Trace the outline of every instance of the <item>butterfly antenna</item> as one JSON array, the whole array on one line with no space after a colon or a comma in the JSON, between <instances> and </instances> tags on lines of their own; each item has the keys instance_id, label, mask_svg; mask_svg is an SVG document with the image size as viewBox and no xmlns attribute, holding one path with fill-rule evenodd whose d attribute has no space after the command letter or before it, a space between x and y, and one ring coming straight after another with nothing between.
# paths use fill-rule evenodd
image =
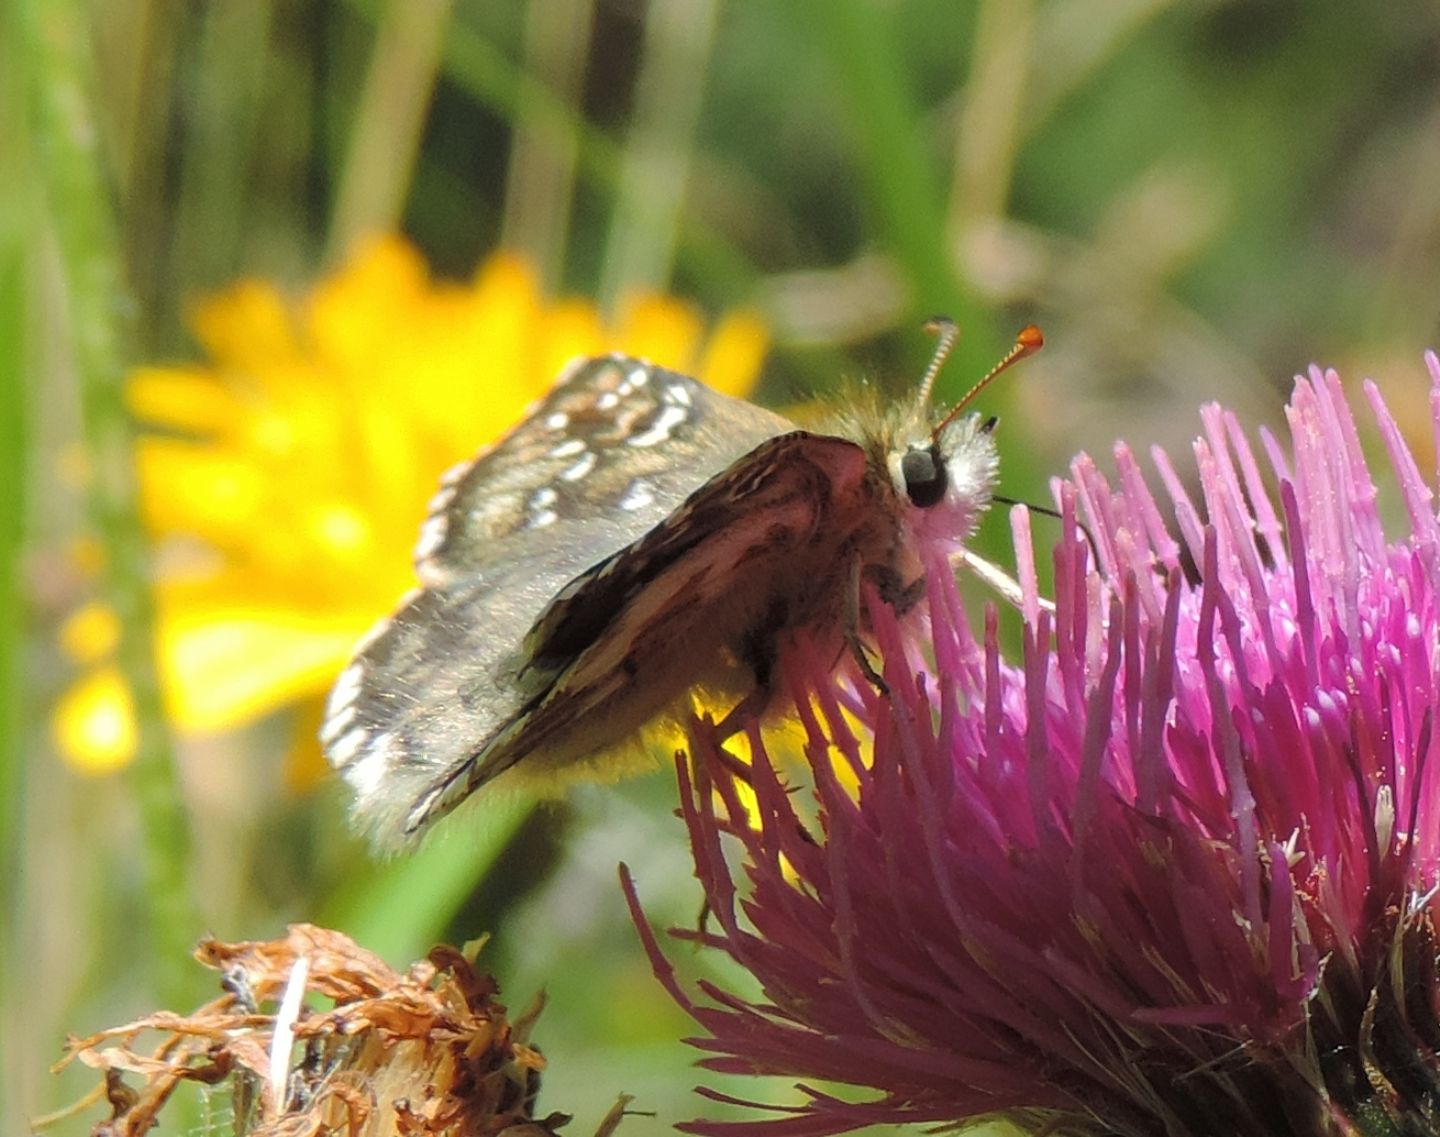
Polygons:
<instances>
[{"instance_id":1,"label":"butterfly antenna","mask_svg":"<svg viewBox=\"0 0 1440 1137\"><path fill-rule=\"evenodd\" d=\"M1018 334L1012 347L957 403L932 432L932 438L938 439L942 431L963 412L976 397L994 380L1018 361L1039 351L1044 345L1043 333L1036 325L1027 325ZM938 370L938 363L932 363L931 371ZM937 351L937 358L943 362L944 355ZM927 379L932 378L927 371Z\"/></svg>"},{"instance_id":2,"label":"butterfly antenna","mask_svg":"<svg viewBox=\"0 0 1440 1137\"><path fill-rule=\"evenodd\" d=\"M959 330L955 322L947 317L936 316L929 319L924 325L924 329L938 336L938 342L930 362L923 376L916 403L919 413L923 414L928 405L936 378L959 338Z\"/></svg>"}]
</instances>

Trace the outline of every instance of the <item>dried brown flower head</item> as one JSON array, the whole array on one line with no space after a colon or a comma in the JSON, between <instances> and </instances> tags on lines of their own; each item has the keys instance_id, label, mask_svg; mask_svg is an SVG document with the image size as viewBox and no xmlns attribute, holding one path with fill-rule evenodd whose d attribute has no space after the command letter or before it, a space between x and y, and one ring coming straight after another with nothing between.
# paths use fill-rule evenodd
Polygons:
<instances>
[{"instance_id":1,"label":"dried brown flower head","mask_svg":"<svg viewBox=\"0 0 1440 1137\"><path fill-rule=\"evenodd\" d=\"M491 975L475 967L473 956L443 945L401 974L339 932L297 923L283 939L232 943L204 940L195 953L200 962L220 973L225 994L188 1015L160 1011L84 1038L72 1038L57 1069L76 1060L106 1072L104 1091L113 1115L95 1127L96 1137L140 1137L149 1130L177 1087L184 1082L229 1086L234 1097L235 1134L250 1137L345 1137L483 1135L509 1131L509 1137L544 1137L568 1119L559 1113L537 1118L533 1112L545 1059L525 1041L540 1007L538 1002L513 1022L496 998L498 987ZM160 1043L147 1051L136 1043L147 1032L160 1032ZM624 1099L601 1127L605 1134L619 1121ZM126 1085L121 1074L139 1075L139 1089ZM305 999L318 996L330 1009L309 1007Z\"/></svg>"}]
</instances>

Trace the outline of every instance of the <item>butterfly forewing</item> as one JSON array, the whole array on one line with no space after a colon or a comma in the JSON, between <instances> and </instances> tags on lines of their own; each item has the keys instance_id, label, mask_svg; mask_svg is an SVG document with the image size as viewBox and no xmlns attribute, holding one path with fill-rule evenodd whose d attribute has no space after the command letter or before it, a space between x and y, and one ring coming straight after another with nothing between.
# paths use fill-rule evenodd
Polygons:
<instances>
[{"instance_id":1,"label":"butterfly forewing","mask_svg":"<svg viewBox=\"0 0 1440 1137\"><path fill-rule=\"evenodd\" d=\"M450 472L433 500L416 551L417 570L426 585L484 574L493 562L506 563L565 542L615 551L651 529L703 482L766 439L792 428L783 417L714 391L688 377L629 357L610 356L576 363L511 433L472 461Z\"/></svg>"},{"instance_id":2,"label":"butterfly forewing","mask_svg":"<svg viewBox=\"0 0 1440 1137\"><path fill-rule=\"evenodd\" d=\"M321 737L329 758L353 787L357 821L382 841L404 838L414 805L471 763L544 691L554 665L527 666L526 638L566 586L658 526L707 480L791 425L782 417L710 390L692 379L628 357L612 356L576 364L516 429L469 464L448 473L423 528L415 559L422 586L366 638L332 692Z\"/></svg>"}]
</instances>

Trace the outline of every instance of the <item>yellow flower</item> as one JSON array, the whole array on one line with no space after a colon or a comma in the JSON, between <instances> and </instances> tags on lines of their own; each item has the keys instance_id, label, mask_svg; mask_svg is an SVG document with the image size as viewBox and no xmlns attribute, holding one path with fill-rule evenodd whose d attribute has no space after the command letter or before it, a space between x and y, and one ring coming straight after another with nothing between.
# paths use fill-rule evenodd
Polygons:
<instances>
[{"instance_id":1,"label":"yellow flower","mask_svg":"<svg viewBox=\"0 0 1440 1137\"><path fill-rule=\"evenodd\" d=\"M718 388L740 395L753 384L767 343L754 316L731 314L708 335L692 307L661 295L635 298L609 323L589 301L546 299L527 265L511 255L492 256L469 284L432 281L414 248L394 237L373 244L294 306L265 282L243 282L198 307L193 327L211 362L193 366L143 368L127 387L132 411L147 429L138 450L143 515L158 545L157 650L169 713L182 731L219 731L322 695L358 638L414 582L409 553L439 475L511 426L573 357L620 349L699 376ZM127 761L135 739L128 694L106 662L114 623L91 609L74 616L62 639L73 657L96 668L60 700L55 737L80 768L107 771Z\"/></svg>"}]
</instances>

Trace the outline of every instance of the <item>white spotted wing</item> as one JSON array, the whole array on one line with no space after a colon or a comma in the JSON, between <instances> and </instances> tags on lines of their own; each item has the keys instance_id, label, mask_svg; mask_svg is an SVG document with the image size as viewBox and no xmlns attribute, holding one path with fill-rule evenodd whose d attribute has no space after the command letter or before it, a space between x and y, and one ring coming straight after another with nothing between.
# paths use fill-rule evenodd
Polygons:
<instances>
[{"instance_id":1,"label":"white spotted wing","mask_svg":"<svg viewBox=\"0 0 1440 1137\"><path fill-rule=\"evenodd\" d=\"M356 822L382 843L406 839L453 806L469 786L488 749L542 697L566 661L533 659L533 634L564 590L664 523L696 490L757 446L794 428L778 415L714 391L687 377L629 357L611 356L577 363L514 430L471 462L448 472L435 496L416 551L417 589L364 640L332 691L321 736L328 758L354 790Z\"/></svg>"}]
</instances>

